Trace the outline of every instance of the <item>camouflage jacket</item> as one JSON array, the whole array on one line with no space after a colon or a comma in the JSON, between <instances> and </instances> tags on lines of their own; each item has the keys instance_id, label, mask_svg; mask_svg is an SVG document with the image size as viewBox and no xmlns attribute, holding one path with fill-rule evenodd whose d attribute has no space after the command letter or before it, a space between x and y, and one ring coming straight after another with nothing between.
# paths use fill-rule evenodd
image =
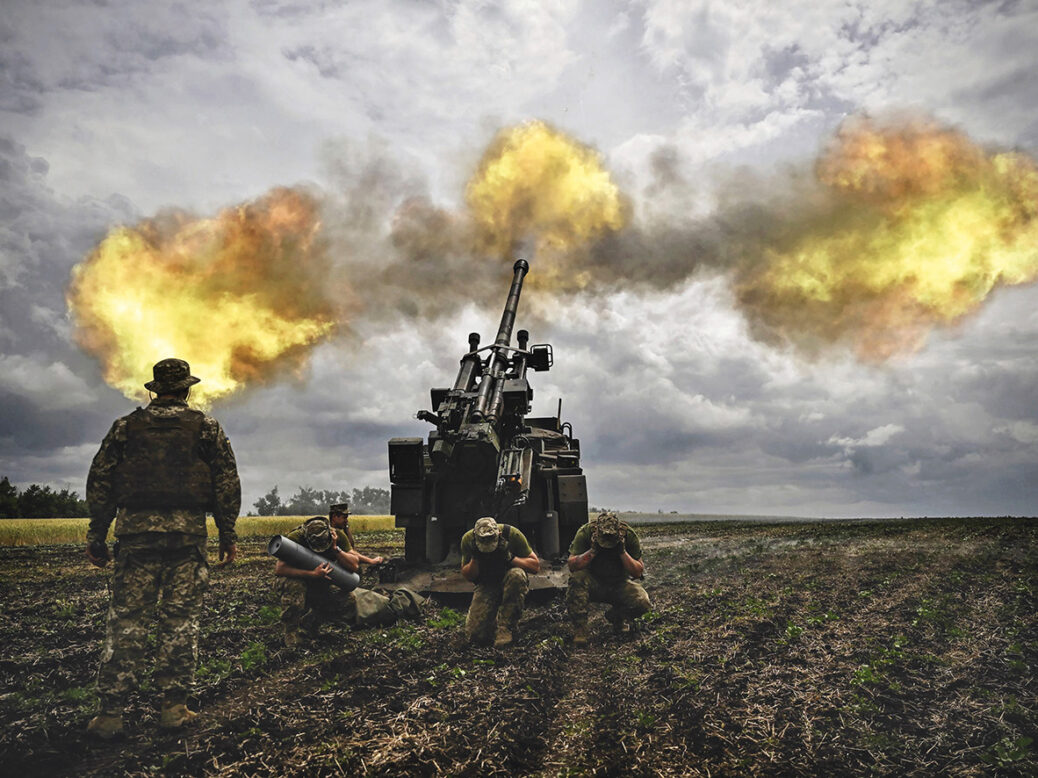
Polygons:
<instances>
[{"instance_id":1,"label":"camouflage jacket","mask_svg":"<svg viewBox=\"0 0 1038 778\"><path fill-rule=\"evenodd\" d=\"M611 582L624 581L630 578L620 559L620 550L624 548L633 559L639 560L643 557L638 534L625 522L620 522L623 543L611 548L597 547L595 557L587 568L594 577L603 581ZM579 528L569 548L569 555L580 555L591 549L594 544L592 524L588 523Z\"/></svg>"},{"instance_id":2,"label":"camouflage jacket","mask_svg":"<svg viewBox=\"0 0 1038 778\"><path fill-rule=\"evenodd\" d=\"M123 536L147 533L178 533L190 536L205 536L205 509L165 508L160 505L149 508L128 508L119 505L116 490L117 469L123 457L127 441L128 416L116 420L93 460L87 482L86 495L91 517L87 541L105 540L111 521L116 520L116 535ZM229 442L219 423L206 415L201 426L200 455L211 471L214 495L213 514L221 542L227 543L236 541L235 524L240 510L241 491L235 458ZM188 407L186 403L178 400L156 399L147 406L145 411L162 416L176 415Z\"/></svg>"}]
</instances>

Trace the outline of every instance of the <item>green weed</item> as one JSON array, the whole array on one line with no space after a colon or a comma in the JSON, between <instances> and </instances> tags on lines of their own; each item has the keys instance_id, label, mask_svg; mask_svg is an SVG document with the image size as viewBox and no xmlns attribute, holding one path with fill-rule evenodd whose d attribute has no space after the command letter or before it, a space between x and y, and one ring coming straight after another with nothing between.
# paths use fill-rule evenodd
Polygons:
<instances>
[{"instance_id":1,"label":"green weed","mask_svg":"<svg viewBox=\"0 0 1038 778\"><path fill-rule=\"evenodd\" d=\"M808 616L806 620L809 625L814 626L819 626L831 621L839 620L839 616L831 611L827 611L823 614Z\"/></svg>"},{"instance_id":2,"label":"green weed","mask_svg":"<svg viewBox=\"0 0 1038 778\"><path fill-rule=\"evenodd\" d=\"M254 640L243 652L240 657L240 662L243 670L247 672L266 663L268 659L264 644Z\"/></svg>"},{"instance_id":3,"label":"green weed","mask_svg":"<svg viewBox=\"0 0 1038 778\"><path fill-rule=\"evenodd\" d=\"M654 714L642 711L635 711L635 722L636 728L642 731L652 730L656 724L657 718Z\"/></svg>"},{"instance_id":4,"label":"green weed","mask_svg":"<svg viewBox=\"0 0 1038 778\"><path fill-rule=\"evenodd\" d=\"M869 664L864 664L855 670L851 681L852 685L863 686L867 684L878 684L882 679L881 673L877 672L876 668Z\"/></svg>"},{"instance_id":5,"label":"green weed","mask_svg":"<svg viewBox=\"0 0 1038 778\"><path fill-rule=\"evenodd\" d=\"M456 627L464 623L465 617L460 613L448 607L444 607L441 611L439 616L427 620L428 626L440 629L447 629Z\"/></svg>"},{"instance_id":6,"label":"green weed","mask_svg":"<svg viewBox=\"0 0 1038 778\"><path fill-rule=\"evenodd\" d=\"M1003 738L992 750L981 757L986 763L1000 767L1009 767L1029 759L1030 749L1033 739L1025 736L1016 739Z\"/></svg>"},{"instance_id":7,"label":"green weed","mask_svg":"<svg viewBox=\"0 0 1038 778\"><path fill-rule=\"evenodd\" d=\"M200 664L195 675L200 679L206 679L211 678L215 680L220 680L228 676L231 671L231 665L230 661L221 659L214 659L211 662Z\"/></svg>"},{"instance_id":8,"label":"green weed","mask_svg":"<svg viewBox=\"0 0 1038 778\"><path fill-rule=\"evenodd\" d=\"M785 633L785 640L788 642L792 642L800 638L805 629L797 625L791 621L789 621L786 626Z\"/></svg>"}]
</instances>

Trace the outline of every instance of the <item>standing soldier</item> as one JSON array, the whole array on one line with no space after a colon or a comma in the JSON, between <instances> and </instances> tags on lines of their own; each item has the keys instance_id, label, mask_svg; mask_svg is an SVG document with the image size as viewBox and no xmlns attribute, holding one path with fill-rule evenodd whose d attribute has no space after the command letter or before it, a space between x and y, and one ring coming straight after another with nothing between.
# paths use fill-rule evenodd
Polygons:
<instances>
[{"instance_id":1,"label":"standing soldier","mask_svg":"<svg viewBox=\"0 0 1038 778\"><path fill-rule=\"evenodd\" d=\"M571 574L567 596L567 606L573 630L573 644L578 647L586 645L588 640L587 626L589 601L604 602L612 606L604 613L616 633L622 633L628 621L632 621L650 609L649 597L640 583L632 579L642 578L644 573L640 544L637 534L613 512L602 512L593 520L578 530L570 547L568 564Z\"/></svg>"},{"instance_id":2,"label":"standing soldier","mask_svg":"<svg viewBox=\"0 0 1038 778\"><path fill-rule=\"evenodd\" d=\"M466 636L470 643L489 643L492 635L495 649L511 645L529 587L528 574L540 572L540 562L523 533L517 528L507 524L499 524L491 517L479 518L473 528L462 537L460 549L462 557L461 573L466 579L475 583L475 590L466 621Z\"/></svg>"},{"instance_id":3,"label":"standing soldier","mask_svg":"<svg viewBox=\"0 0 1038 778\"><path fill-rule=\"evenodd\" d=\"M116 557L106 632L96 684L102 711L89 722L87 733L108 740L123 734L122 714L128 694L138 685L139 676L148 664L146 614L157 605L158 637L154 660L154 681L163 694L159 726L172 729L191 721L198 714L188 709L187 700L197 664L199 615L209 576L206 552L206 512L212 512L219 534L219 566L232 563L237 555L235 525L241 502L240 482L232 449L218 421L186 405L190 387L201 380L191 375L187 361L166 358L153 366L153 379L144 386L156 395L149 405L115 421L91 464L86 491L91 518L87 536L87 557L94 566L104 567L110 559L106 539L110 524L115 519Z\"/></svg>"}]
</instances>

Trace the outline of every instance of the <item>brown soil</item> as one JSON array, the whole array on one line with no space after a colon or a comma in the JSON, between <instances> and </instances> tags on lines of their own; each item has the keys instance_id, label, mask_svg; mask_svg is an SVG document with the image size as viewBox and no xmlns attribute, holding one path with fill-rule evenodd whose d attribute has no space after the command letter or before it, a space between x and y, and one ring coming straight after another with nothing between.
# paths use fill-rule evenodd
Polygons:
<instances>
[{"instance_id":1,"label":"brown soil","mask_svg":"<svg viewBox=\"0 0 1038 778\"><path fill-rule=\"evenodd\" d=\"M1038 628L1038 520L958 519L875 523L647 525L640 527L653 606L639 632L616 637L596 610L589 649L571 648L562 599L527 607L517 645L505 651L464 646L461 613L431 602L423 620L386 629L354 631L332 624L308 651L288 652L282 646L269 559L260 540L244 542L244 561L228 571L215 571L204 615L196 698L202 717L187 733L159 733L150 680L130 705L128 738L117 744L93 743L82 730L96 707L91 685L99 653L110 573L87 567L78 546L0 549L0 772L12 775L608 775L1032 775L1037 772ZM373 553L400 553L401 537L392 532L363 534L357 541Z\"/></svg>"}]
</instances>

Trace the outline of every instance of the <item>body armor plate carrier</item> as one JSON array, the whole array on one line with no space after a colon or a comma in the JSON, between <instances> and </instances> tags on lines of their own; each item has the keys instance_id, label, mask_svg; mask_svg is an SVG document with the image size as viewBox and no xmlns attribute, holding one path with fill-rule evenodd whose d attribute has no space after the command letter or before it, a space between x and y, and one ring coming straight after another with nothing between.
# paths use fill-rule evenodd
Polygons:
<instances>
[{"instance_id":1,"label":"body armor plate carrier","mask_svg":"<svg viewBox=\"0 0 1038 778\"><path fill-rule=\"evenodd\" d=\"M489 553L476 550L475 555L479 562L479 570L478 583L499 585L510 568L511 554L509 550L509 545L512 529L511 525L501 525L501 531L496 549Z\"/></svg>"},{"instance_id":2,"label":"body armor plate carrier","mask_svg":"<svg viewBox=\"0 0 1038 778\"><path fill-rule=\"evenodd\" d=\"M185 508L212 511L214 506L214 490L210 467L201 457L201 434L205 414L188 408L173 416L160 416L139 408L127 418L127 444L116 474L118 501L121 506L132 509L150 508L163 509Z\"/></svg>"}]
</instances>

